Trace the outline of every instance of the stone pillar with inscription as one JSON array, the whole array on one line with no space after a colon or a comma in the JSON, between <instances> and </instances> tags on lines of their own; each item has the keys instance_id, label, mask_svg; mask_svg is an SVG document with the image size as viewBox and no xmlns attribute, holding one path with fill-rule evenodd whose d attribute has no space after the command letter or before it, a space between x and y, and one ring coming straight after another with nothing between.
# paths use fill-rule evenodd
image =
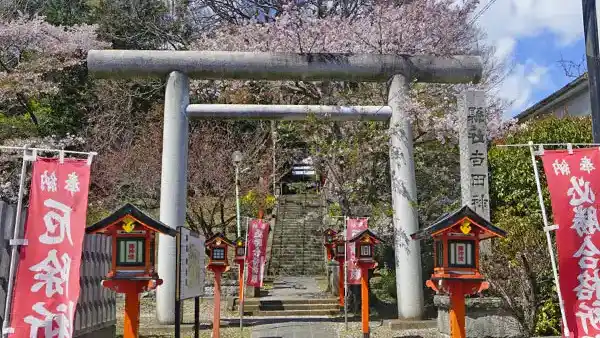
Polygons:
<instances>
[{"instance_id":1,"label":"stone pillar with inscription","mask_svg":"<svg viewBox=\"0 0 600 338\"><path fill-rule=\"evenodd\" d=\"M461 184L462 205L467 205L485 219L490 221L489 184L487 153L487 111L485 101L485 92L473 90L469 90L462 93L459 97L458 103L459 115L459 144L460 150ZM482 243L482 252L485 253L489 252L489 243Z\"/></svg>"}]
</instances>

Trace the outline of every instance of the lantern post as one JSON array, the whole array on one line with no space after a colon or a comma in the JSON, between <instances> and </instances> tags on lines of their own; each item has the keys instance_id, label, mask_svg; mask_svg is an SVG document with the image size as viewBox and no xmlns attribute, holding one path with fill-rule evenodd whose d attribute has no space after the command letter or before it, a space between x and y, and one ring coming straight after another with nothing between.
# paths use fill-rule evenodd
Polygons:
<instances>
[{"instance_id":1,"label":"lantern post","mask_svg":"<svg viewBox=\"0 0 600 338\"><path fill-rule=\"evenodd\" d=\"M369 293L368 288L369 270L375 269L378 265L374 258L375 246L383 241L379 237L370 230L367 229L359 233L349 240L350 243L355 243L355 256L358 264L361 270L361 316L363 337L366 338L370 337L369 320Z\"/></svg>"},{"instance_id":2,"label":"lantern post","mask_svg":"<svg viewBox=\"0 0 600 338\"><path fill-rule=\"evenodd\" d=\"M235 261L239 267L238 279L239 277L239 289L240 309L241 307L241 303L243 300L243 295L244 291L243 287L244 271L244 266L246 255L246 246L244 237L239 237L235 243Z\"/></svg>"},{"instance_id":3,"label":"lantern post","mask_svg":"<svg viewBox=\"0 0 600 338\"><path fill-rule=\"evenodd\" d=\"M338 233L330 228L329 228L324 231L324 247L326 248L328 261L332 260L334 257L334 251L335 239Z\"/></svg>"},{"instance_id":4,"label":"lantern post","mask_svg":"<svg viewBox=\"0 0 600 338\"><path fill-rule=\"evenodd\" d=\"M157 288L163 281L159 277L156 271L156 265L154 251L156 234L161 234L176 237L177 231L152 218L131 204L127 204L109 216L87 228L85 233L92 234L102 234L112 237L112 262L110 271L102 282L102 286L116 292L125 294L124 338L137 338L139 334L139 326L140 308L139 293Z\"/></svg>"},{"instance_id":5,"label":"lantern post","mask_svg":"<svg viewBox=\"0 0 600 338\"><path fill-rule=\"evenodd\" d=\"M450 296L450 303L451 307L449 315L450 325L450 333L452 338L466 338L465 319L465 296L480 293L488 288L489 284L480 272L480 241L487 239L506 236L506 232L496 227L467 206L463 207L442 217L434 224L411 235L414 240L419 240L432 237L434 241L434 272L426 284L438 294L445 294Z\"/></svg>"},{"instance_id":6,"label":"lantern post","mask_svg":"<svg viewBox=\"0 0 600 338\"><path fill-rule=\"evenodd\" d=\"M214 285L214 302L213 325L213 329L212 338L220 338L220 314L221 278L222 274L230 269L228 261L228 248L234 246L232 242L227 239L222 233L217 233L207 240L205 244L209 257L209 262L206 268L213 272L215 280Z\"/></svg>"}]
</instances>

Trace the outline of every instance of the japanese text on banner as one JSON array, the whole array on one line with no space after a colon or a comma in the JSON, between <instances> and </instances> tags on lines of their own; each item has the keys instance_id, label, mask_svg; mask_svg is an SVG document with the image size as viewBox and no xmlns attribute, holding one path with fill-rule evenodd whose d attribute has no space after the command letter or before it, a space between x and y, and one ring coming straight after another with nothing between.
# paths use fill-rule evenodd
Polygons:
<instances>
[{"instance_id":1,"label":"japanese text on banner","mask_svg":"<svg viewBox=\"0 0 600 338\"><path fill-rule=\"evenodd\" d=\"M360 267L356 264L355 249L355 243L347 243L347 250L346 254L347 260L347 278L348 284L352 284L356 285L361 283L361 271ZM367 229L368 227L368 218L348 218L346 226L347 226L347 240L349 240L359 233Z\"/></svg>"},{"instance_id":2,"label":"japanese text on banner","mask_svg":"<svg viewBox=\"0 0 600 338\"><path fill-rule=\"evenodd\" d=\"M545 151L542 157L551 198L554 221L558 226L556 238L558 253L560 278L559 280L561 293L564 300L566 320L572 337L600 337L600 282L598 266L600 258L600 228L597 215L598 204L596 193L600 191L600 177L596 169L600 166L600 152L597 147L586 149L575 149L571 155L567 150L553 151Z\"/></svg>"},{"instance_id":3,"label":"japanese text on banner","mask_svg":"<svg viewBox=\"0 0 600 338\"><path fill-rule=\"evenodd\" d=\"M33 166L30 200L25 227L24 237L29 243L22 248L15 279L14 294L11 312L11 326L14 331L9 337L48 337L65 338L72 337L74 313L80 290L79 277L83 240L85 230L90 170L87 160L67 159L61 164L58 159L38 158Z\"/></svg>"},{"instance_id":4,"label":"japanese text on banner","mask_svg":"<svg viewBox=\"0 0 600 338\"><path fill-rule=\"evenodd\" d=\"M266 249L269 231L270 231L270 225L265 221L258 219L253 219L249 222L248 229L247 258L246 265L247 263L247 269L246 284L249 286L258 287L262 287L263 281L264 267L266 259Z\"/></svg>"}]
</instances>

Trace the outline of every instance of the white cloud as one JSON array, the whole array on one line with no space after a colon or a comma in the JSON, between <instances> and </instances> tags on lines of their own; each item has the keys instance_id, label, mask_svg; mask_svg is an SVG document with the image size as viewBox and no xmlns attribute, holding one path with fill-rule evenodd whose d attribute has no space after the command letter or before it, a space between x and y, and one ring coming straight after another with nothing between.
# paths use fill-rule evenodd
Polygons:
<instances>
[{"instance_id":1,"label":"white cloud","mask_svg":"<svg viewBox=\"0 0 600 338\"><path fill-rule=\"evenodd\" d=\"M581 1L577 0L496 0L477 20L478 25L483 29L486 34L488 43L496 47L495 57L501 60L513 60L515 46L520 39L535 37L548 32L554 37L554 41L546 41L562 48L577 41L583 37L583 30ZM546 60L529 60L517 63L498 91L498 95L513 102L511 109L505 114L508 118L534 103L532 96L535 89L547 88L551 85L548 70L550 66ZM494 0L483 0L476 13Z\"/></svg>"},{"instance_id":2,"label":"white cloud","mask_svg":"<svg viewBox=\"0 0 600 338\"><path fill-rule=\"evenodd\" d=\"M514 114L522 111L533 104L532 96L534 88L546 88L552 85L548 71L548 67L541 65L530 59L523 63L515 65L511 72L495 92L495 95L511 102L511 110L506 112L504 115L505 118L511 118Z\"/></svg>"},{"instance_id":3,"label":"white cloud","mask_svg":"<svg viewBox=\"0 0 600 338\"><path fill-rule=\"evenodd\" d=\"M490 41L497 41L506 37L516 38L536 36L547 30L557 36L556 43L565 44L577 41L583 34L582 12L581 1L577 0L496 0L477 21L487 34ZM491 0L483 0L478 9L484 8Z\"/></svg>"}]
</instances>

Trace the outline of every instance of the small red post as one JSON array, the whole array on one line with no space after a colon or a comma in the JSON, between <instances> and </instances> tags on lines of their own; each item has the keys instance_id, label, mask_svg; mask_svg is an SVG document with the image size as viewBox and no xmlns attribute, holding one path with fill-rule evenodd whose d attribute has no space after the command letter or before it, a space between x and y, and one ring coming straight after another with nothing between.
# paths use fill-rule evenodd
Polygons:
<instances>
[{"instance_id":1,"label":"small red post","mask_svg":"<svg viewBox=\"0 0 600 338\"><path fill-rule=\"evenodd\" d=\"M344 307L345 299L345 276L344 261L342 258L339 262L339 278L338 282L339 296L339 303L340 307Z\"/></svg>"},{"instance_id":2,"label":"small red post","mask_svg":"<svg viewBox=\"0 0 600 338\"><path fill-rule=\"evenodd\" d=\"M449 314L450 328L451 338L466 338L465 319L465 294L463 288L463 281L449 281L450 305L451 305Z\"/></svg>"},{"instance_id":3,"label":"small red post","mask_svg":"<svg viewBox=\"0 0 600 338\"><path fill-rule=\"evenodd\" d=\"M362 316L361 321L362 319L362 327L363 337L366 338L370 337L369 324L369 304L368 281L368 273L369 269L363 266L361 268L361 301L362 305L361 310Z\"/></svg>"},{"instance_id":4,"label":"small red post","mask_svg":"<svg viewBox=\"0 0 600 338\"><path fill-rule=\"evenodd\" d=\"M123 337L132 338L139 338L139 320L140 302L139 300L140 294L135 291L138 291L133 289L125 294L126 302L125 306L124 327L124 333Z\"/></svg>"},{"instance_id":5,"label":"small red post","mask_svg":"<svg viewBox=\"0 0 600 338\"><path fill-rule=\"evenodd\" d=\"M222 269L214 269L215 280L214 291L214 302L213 325L213 333L212 338L220 338L220 313L221 305L220 307L221 285L221 277Z\"/></svg>"},{"instance_id":6,"label":"small red post","mask_svg":"<svg viewBox=\"0 0 600 338\"><path fill-rule=\"evenodd\" d=\"M239 270L238 274L239 276L239 291L240 307L242 303L244 298L244 290L243 286L244 272L244 267L243 263L241 264L239 264Z\"/></svg>"}]
</instances>

